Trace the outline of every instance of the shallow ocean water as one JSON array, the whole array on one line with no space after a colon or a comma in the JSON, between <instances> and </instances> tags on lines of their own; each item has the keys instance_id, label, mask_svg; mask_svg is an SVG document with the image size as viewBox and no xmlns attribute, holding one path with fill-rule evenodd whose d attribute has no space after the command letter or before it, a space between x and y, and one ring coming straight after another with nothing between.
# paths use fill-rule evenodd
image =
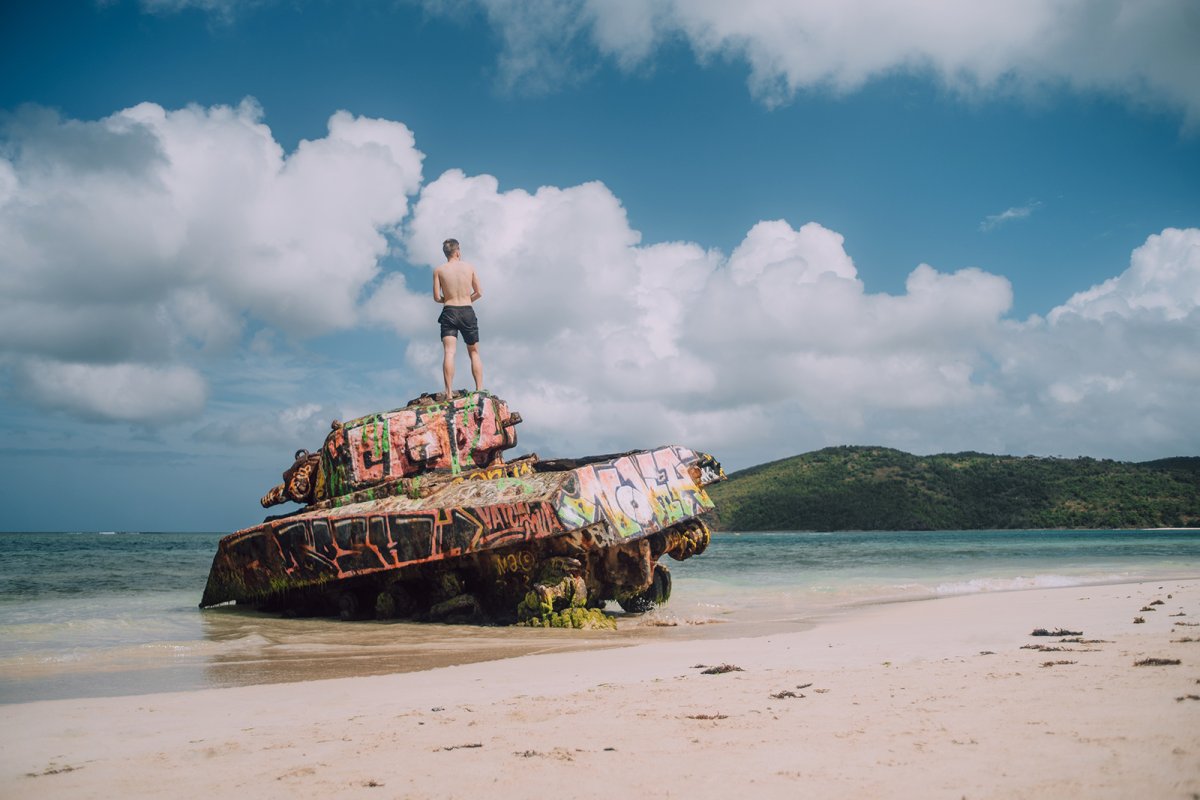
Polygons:
<instances>
[{"instance_id":1,"label":"shallow ocean water","mask_svg":"<svg viewBox=\"0 0 1200 800\"><path fill-rule=\"evenodd\" d=\"M790 532L717 534L705 555L680 563L664 560L675 576L670 604L645 616L619 616L616 633L279 618L231 606L202 611L196 607L221 533L0 533L0 704L65 697L113 695L396 672L533 653L627 644L665 638L746 635L801 629L846 606L958 594L1200 576L1200 530L1155 531L1006 531L823 533Z\"/></svg>"}]
</instances>

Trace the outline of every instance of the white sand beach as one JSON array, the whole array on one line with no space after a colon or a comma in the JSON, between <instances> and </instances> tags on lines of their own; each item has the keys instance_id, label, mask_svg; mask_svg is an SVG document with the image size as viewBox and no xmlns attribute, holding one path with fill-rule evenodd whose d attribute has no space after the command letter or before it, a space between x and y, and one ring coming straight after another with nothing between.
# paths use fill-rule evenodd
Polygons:
<instances>
[{"instance_id":1,"label":"white sand beach","mask_svg":"<svg viewBox=\"0 0 1200 800\"><path fill-rule=\"evenodd\" d=\"M822 620L812 630L762 638L689 640L516 658L403 674L136 696L37 702L1 707L0 795L10 798L85 797L275 797L454 798L491 797L724 797L736 792L752 797L1027 798L1193 798L1200 792L1200 581L1172 581L980 594L850 609ZM1075 636L1030 636L1035 628L1077 631ZM723 664L740 668L714 675L703 670ZM1145 658L1180 662L1137 666Z\"/></svg>"}]
</instances>

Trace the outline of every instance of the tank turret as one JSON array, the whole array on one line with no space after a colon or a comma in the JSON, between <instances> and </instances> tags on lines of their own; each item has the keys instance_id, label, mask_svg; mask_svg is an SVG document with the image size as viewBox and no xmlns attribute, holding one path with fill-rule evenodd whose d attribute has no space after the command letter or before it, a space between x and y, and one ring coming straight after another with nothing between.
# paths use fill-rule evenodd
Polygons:
<instances>
[{"instance_id":1,"label":"tank turret","mask_svg":"<svg viewBox=\"0 0 1200 800\"><path fill-rule=\"evenodd\" d=\"M344 423L335 420L320 452L297 451L295 463L283 474L283 482L269 491L260 502L266 508L289 500L308 505L334 500L379 486L385 495L389 489L404 489L421 475L457 476L464 471L503 466L502 452L518 444L515 426L522 421L519 414L510 410L505 402L487 392L459 392L451 401L439 400L425 394L399 409L372 414Z\"/></svg>"}]
</instances>

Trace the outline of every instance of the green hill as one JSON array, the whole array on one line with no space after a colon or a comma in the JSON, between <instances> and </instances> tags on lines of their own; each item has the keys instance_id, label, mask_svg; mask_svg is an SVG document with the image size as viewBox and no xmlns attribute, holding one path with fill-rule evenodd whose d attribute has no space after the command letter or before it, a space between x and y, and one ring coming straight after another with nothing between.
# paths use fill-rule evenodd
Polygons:
<instances>
[{"instance_id":1,"label":"green hill","mask_svg":"<svg viewBox=\"0 0 1200 800\"><path fill-rule=\"evenodd\" d=\"M1142 463L1115 462L1110 460L999 456L972 452L919 456L888 448L843 446L824 449L731 473L728 481L708 487L720 515L721 530L901 530L1200 527L1200 457L1180 457Z\"/></svg>"}]
</instances>

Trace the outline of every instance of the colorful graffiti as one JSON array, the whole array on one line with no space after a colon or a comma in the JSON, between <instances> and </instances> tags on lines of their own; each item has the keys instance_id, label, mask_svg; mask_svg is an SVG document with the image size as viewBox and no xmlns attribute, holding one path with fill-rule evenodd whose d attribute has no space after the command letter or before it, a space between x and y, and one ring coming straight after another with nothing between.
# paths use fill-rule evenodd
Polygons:
<instances>
[{"instance_id":1,"label":"colorful graffiti","mask_svg":"<svg viewBox=\"0 0 1200 800\"><path fill-rule=\"evenodd\" d=\"M517 443L515 427L521 420L520 415L509 411L507 404L486 392L474 392L461 395L448 402L425 397L410 402L406 407L364 417L343 424L335 423L322 449L321 471L326 477L327 497L337 497L370 485L435 471L447 471L453 475L465 470L487 467L499 461L501 452Z\"/></svg>"},{"instance_id":2,"label":"colorful graffiti","mask_svg":"<svg viewBox=\"0 0 1200 800\"><path fill-rule=\"evenodd\" d=\"M202 606L308 585L496 549L565 531L551 505L545 502L519 502L468 508L435 508L389 513L374 513L343 516L311 516L277 521L227 537L219 547Z\"/></svg>"},{"instance_id":3,"label":"colorful graffiti","mask_svg":"<svg viewBox=\"0 0 1200 800\"><path fill-rule=\"evenodd\" d=\"M574 471L574 479L567 482L554 504L559 518L567 528L582 527L606 519L622 537L629 537L650 533L712 510L714 506L707 494L693 476L692 469L702 460L699 454L685 447L670 446L619 457L613 460L581 467Z\"/></svg>"}]
</instances>

